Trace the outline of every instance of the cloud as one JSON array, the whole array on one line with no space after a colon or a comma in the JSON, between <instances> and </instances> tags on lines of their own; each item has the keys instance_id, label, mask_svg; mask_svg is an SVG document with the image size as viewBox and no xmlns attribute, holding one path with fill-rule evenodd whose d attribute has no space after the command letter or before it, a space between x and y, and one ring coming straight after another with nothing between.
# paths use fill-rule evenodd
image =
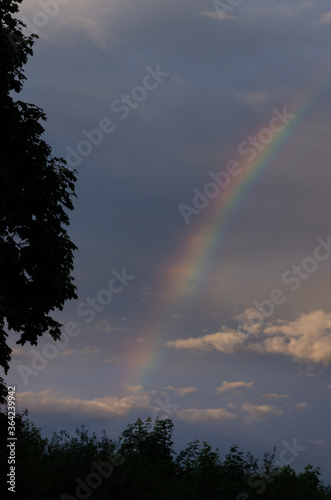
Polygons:
<instances>
[{"instance_id":1,"label":"cloud","mask_svg":"<svg viewBox=\"0 0 331 500\"><path fill-rule=\"evenodd\" d=\"M253 405L249 403L243 403L242 408L248 415L246 419L247 423L251 423L256 422L267 416L279 416L283 414L283 411L269 405Z\"/></svg>"},{"instance_id":2,"label":"cloud","mask_svg":"<svg viewBox=\"0 0 331 500\"><path fill-rule=\"evenodd\" d=\"M331 24L331 12L326 12L328 13L324 13L319 19L319 20L314 23L314 25L320 25Z\"/></svg>"},{"instance_id":3,"label":"cloud","mask_svg":"<svg viewBox=\"0 0 331 500\"><path fill-rule=\"evenodd\" d=\"M278 399L287 398L290 396L287 394L281 395L274 393L268 393L261 396L262 397L266 399Z\"/></svg>"},{"instance_id":4,"label":"cloud","mask_svg":"<svg viewBox=\"0 0 331 500\"><path fill-rule=\"evenodd\" d=\"M186 396L186 395L197 391L197 388L193 386L189 386L191 387L178 388L177 393L180 397Z\"/></svg>"},{"instance_id":5,"label":"cloud","mask_svg":"<svg viewBox=\"0 0 331 500\"><path fill-rule=\"evenodd\" d=\"M84 355L82 356L98 355L102 353L102 349L99 348L95 346L86 346L85 348L80 350L74 349L67 349L63 351L60 351L59 354L65 356L73 356Z\"/></svg>"},{"instance_id":6,"label":"cloud","mask_svg":"<svg viewBox=\"0 0 331 500\"><path fill-rule=\"evenodd\" d=\"M186 387L180 388L176 388L172 386L169 386L164 389L169 390L171 390L175 392L178 396L183 397L190 393L198 391L197 390L197 388L193 386Z\"/></svg>"},{"instance_id":7,"label":"cloud","mask_svg":"<svg viewBox=\"0 0 331 500\"><path fill-rule=\"evenodd\" d=\"M186 421L192 423L207 421L214 420L212 421L224 422L235 419L236 415L221 408L217 408L213 409L186 409L179 411L177 415L181 419Z\"/></svg>"},{"instance_id":8,"label":"cloud","mask_svg":"<svg viewBox=\"0 0 331 500\"><path fill-rule=\"evenodd\" d=\"M113 43L120 41L109 29L100 19L87 18L83 24L80 24L80 30L82 30L85 35L87 39L91 40L98 48L102 49L106 49L110 48Z\"/></svg>"},{"instance_id":9,"label":"cloud","mask_svg":"<svg viewBox=\"0 0 331 500\"><path fill-rule=\"evenodd\" d=\"M331 362L331 313L318 310L300 316L292 321L277 320L262 327L253 326L253 335L229 329L223 326L221 332L206 335L196 338L180 339L169 341L164 345L178 349L187 349L201 351L207 351L215 350L224 353L233 353L235 345L242 344L245 348L261 354L269 353L286 355L298 362L309 363L320 363L326 366ZM256 342L257 337L260 337L260 342Z\"/></svg>"},{"instance_id":10,"label":"cloud","mask_svg":"<svg viewBox=\"0 0 331 500\"><path fill-rule=\"evenodd\" d=\"M311 408L311 405L310 405L305 402L301 402L303 403L287 403L291 408L295 409L300 410L308 408Z\"/></svg>"},{"instance_id":11,"label":"cloud","mask_svg":"<svg viewBox=\"0 0 331 500\"><path fill-rule=\"evenodd\" d=\"M58 354L65 356L70 356L77 355L78 353L78 351L74 349L68 349L63 351L62 351Z\"/></svg>"},{"instance_id":12,"label":"cloud","mask_svg":"<svg viewBox=\"0 0 331 500\"><path fill-rule=\"evenodd\" d=\"M196 350L208 352L214 349L226 353L233 352L235 346L242 343L247 339L248 335L244 333L222 327L220 332L212 334L208 334L198 338L191 337L187 339L180 339L166 342L165 345L179 350L184 349Z\"/></svg>"},{"instance_id":13,"label":"cloud","mask_svg":"<svg viewBox=\"0 0 331 500\"><path fill-rule=\"evenodd\" d=\"M264 329L264 333L268 336L261 345L263 352L278 353L284 354L293 357L296 361L320 363L324 364L325 366L329 364L331 360L331 314L320 310L312 312L307 314L303 314L298 318L293 321L279 321L272 325L268 326Z\"/></svg>"},{"instance_id":14,"label":"cloud","mask_svg":"<svg viewBox=\"0 0 331 500\"><path fill-rule=\"evenodd\" d=\"M73 43L77 42L77 34L90 41L97 47L102 50L111 48L115 43L120 41L121 39L115 36L107 21L110 11L113 19L118 12L119 2L114 1L105 3L101 2L91 8L91 4L86 0L71 0L62 6L59 2L54 2L57 6L57 12L54 11L50 14L45 15L45 9L36 6L35 0L25 0L20 9L20 16L26 24L29 32L34 32L43 38L54 43ZM40 21L42 17L45 21Z\"/></svg>"},{"instance_id":15,"label":"cloud","mask_svg":"<svg viewBox=\"0 0 331 500\"><path fill-rule=\"evenodd\" d=\"M142 385L138 385L134 386L128 385L130 386L126 386L126 388L129 392L138 393L136 392L141 392L143 390L143 386Z\"/></svg>"},{"instance_id":16,"label":"cloud","mask_svg":"<svg viewBox=\"0 0 331 500\"><path fill-rule=\"evenodd\" d=\"M33 357L33 353L29 349L28 351L23 349L18 348L14 348L13 350L12 348L12 356L15 361L20 362L27 362L27 360L29 360Z\"/></svg>"},{"instance_id":17,"label":"cloud","mask_svg":"<svg viewBox=\"0 0 331 500\"><path fill-rule=\"evenodd\" d=\"M17 401L21 408L29 408L29 410L45 415L77 415L97 420L105 420L114 416L124 416L133 409L140 408L147 408L151 406L150 401L151 396L148 392L137 395L130 395L122 398L112 397L95 398L91 400L85 400L64 396L60 397L58 393L48 390L44 390L39 393L25 392L17 394Z\"/></svg>"},{"instance_id":18,"label":"cloud","mask_svg":"<svg viewBox=\"0 0 331 500\"><path fill-rule=\"evenodd\" d=\"M252 388L254 382L251 382L247 383L243 381L233 382L222 381L222 386L216 388L216 392L219 393L223 393L229 390L230 390L242 387L243 388Z\"/></svg>"}]
</instances>

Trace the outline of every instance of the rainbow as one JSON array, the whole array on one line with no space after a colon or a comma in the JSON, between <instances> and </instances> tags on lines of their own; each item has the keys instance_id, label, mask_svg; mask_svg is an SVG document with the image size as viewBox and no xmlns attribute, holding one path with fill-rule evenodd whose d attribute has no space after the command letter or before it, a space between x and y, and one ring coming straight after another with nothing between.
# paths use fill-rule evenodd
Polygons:
<instances>
[{"instance_id":1,"label":"rainbow","mask_svg":"<svg viewBox=\"0 0 331 500\"><path fill-rule=\"evenodd\" d=\"M197 227L194 231L188 233L180 246L176 259L165 266L160 276L163 291L158 304L140 335L146 339L139 347L137 343L128 358L130 369L126 380L133 385L139 385L144 383L152 370L161 364L166 364L166 357L164 343L166 339L161 331L162 323L166 321L174 305L185 300L192 298L193 290L201 290L206 279L213 270L213 261L230 231L232 222L235 216L251 189L267 170L273 167L278 159L295 145L301 135L295 133L312 111L319 111L319 105L329 88L331 81L330 67L318 74L309 90L287 108L295 116L279 133L275 133L273 140L261 152L257 152L255 159L249 163L246 157L240 156L237 160L242 168L239 175L232 177L228 185L224 190L220 189L220 194L209 202L208 206L192 221L192 226ZM268 128L270 123L271 115L268 122L258 129ZM212 178L208 178L205 182L210 182Z\"/></svg>"}]
</instances>

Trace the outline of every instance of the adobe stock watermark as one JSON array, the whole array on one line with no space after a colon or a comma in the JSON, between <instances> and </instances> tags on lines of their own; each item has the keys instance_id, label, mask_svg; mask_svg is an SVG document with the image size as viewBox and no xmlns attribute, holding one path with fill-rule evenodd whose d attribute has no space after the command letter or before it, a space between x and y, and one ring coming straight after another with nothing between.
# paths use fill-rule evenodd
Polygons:
<instances>
[{"instance_id":1,"label":"adobe stock watermark","mask_svg":"<svg viewBox=\"0 0 331 500\"><path fill-rule=\"evenodd\" d=\"M320 237L316 238L318 244L314 249L311 255L303 259L300 265L294 264L282 274L281 280L285 285L289 286L290 291L294 292L298 290L303 282L309 279L311 275L317 271L321 262L324 262L330 258L331 252L331 234L329 234L325 240ZM258 302L256 299L253 303L262 318L268 318L274 313L275 307L282 304L287 300L287 295L280 289L276 288L271 291L268 299Z\"/></svg>"},{"instance_id":2,"label":"adobe stock watermark","mask_svg":"<svg viewBox=\"0 0 331 500\"><path fill-rule=\"evenodd\" d=\"M270 293L268 298L261 301L254 300L253 303L254 308L244 318L239 316L238 327L236 331L224 333L223 340L227 347L227 353L234 353L234 347L245 342L250 335L252 328L260 328L265 320L273 314L277 306L284 304L287 299L286 293L281 288L274 288ZM331 233L324 239L317 237L316 240L318 244L313 250L311 255L303 259L301 264L294 264L282 273L281 279L284 284L288 286L291 292L295 292L301 287L302 283L308 280L312 274L317 271L321 263L329 259L331 255Z\"/></svg>"},{"instance_id":3,"label":"adobe stock watermark","mask_svg":"<svg viewBox=\"0 0 331 500\"><path fill-rule=\"evenodd\" d=\"M266 491L267 485L274 482L282 467L285 467L292 464L307 448L302 446L299 446L296 438L294 438L291 445L287 440L282 441L283 448L281 452L280 452L276 461L273 465L279 468L272 474L268 477L262 477L257 474L254 474L249 477L247 484L252 488L256 489L256 494L260 495ZM236 500L246 500L250 498L248 494L244 492L237 495Z\"/></svg>"},{"instance_id":4,"label":"adobe stock watermark","mask_svg":"<svg viewBox=\"0 0 331 500\"><path fill-rule=\"evenodd\" d=\"M170 399L168 395L167 394L166 399L164 403L159 397L154 400L158 406L154 409L152 416L153 420L160 419L158 420L163 420L167 419L171 417L175 414L175 412L179 407L179 405L174 405L170 403ZM159 417L159 412L162 412L161 411L165 412L160 415Z\"/></svg>"},{"instance_id":5,"label":"adobe stock watermark","mask_svg":"<svg viewBox=\"0 0 331 500\"><path fill-rule=\"evenodd\" d=\"M129 93L122 93L120 97L113 100L110 105L111 111L122 121L129 117L132 111L136 109L142 102L146 100L148 93L157 89L170 74L169 72L162 71L159 63L153 68L149 65L145 67L146 73L142 79L141 84L133 87ZM67 166L75 168L83 161L82 160L90 155L96 147L100 146L106 136L108 136L116 130L116 126L113 119L109 117L104 117L99 122L96 127L90 130L83 129L81 133L84 137L75 147L69 145L65 148L67 152L66 159Z\"/></svg>"},{"instance_id":6,"label":"adobe stock watermark","mask_svg":"<svg viewBox=\"0 0 331 500\"><path fill-rule=\"evenodd\" d=\"M35 349L31 351L33 355L29 366L19 364L17 369L25 386L29 384L31 376L37 377L48 365L50 360L55 359L61 351L67 347L71 339L76 337L81 333L81 329L75 321L69 321L64 326L64 331L61 336L61 339L47 344L42 348L41 352ZM76 314L80 317L84 318L85 324L90 324L95 318L97 313L102 312L113 300L114 296L122 292L135 277L127 274L124 266L120 273L113 268L112 273L113 277L109 280L107 288L99 290L96 297L89 297L78 305L76 309Z\"/></svg>"},{"instance_id":7,"label":"adobe stock watermark","mask_svg":"<svg viewBox=\"0 0 331 500\"><path fill-rule=\"evenodd\" d=\"M218 16L221 21L225 20L227 18L227 14L232 13L235 9L237 7L242 4L244 0L226 0L228 1L213 0L213 5L216 12Z\"/></svg>"},{"instance_id":8,"label":"adobe stock watermark","mask_svg":"<svg viewBox=\"0 0 331 500\"><path fill-rule=\"evenodd\" d=\"M114 468L122 465L125 461L125 457L119 452L118 452L109 456L108 460L100 462L93 461L92 464L93 471L89 473L87 477L83 480L80 478L75 478L76 485L75 496L65 493L61 496L61 500L85 500L89 499L94 491L101 487L105 479L107 479L113 474ZM179 406L170 404L168 395L164 404L160 398L156 398L155 401L159 406L154 409L152 421L162 420L169 418ZM132 452L138 449L141 442L145 440L145 436L135 437L134 442L131 448ZM165 413L162 417L158 417L158 412L162 409Z\"/></svg>"},{"instance_id":9,"label":"adobe stock watermark","mask_svg":"<svg viewBox=\"0 0 331 500\"><path fill-rule=\"evenodd\" d=\"M125 459L120 452L110 455L107 460L100 462L92 461L92 467L93 469L84 480L77 477L75 480L76 483L75 496L65 493L61 495L61 500L87 500L92 495L93 491L101 487L105 479L107 479L112 475L114 468L122 465L125 461ZM132 447L132 451L138 449L141 439L136 438Z\"/></svg>"},{"instance_id":10,"label":"adobe stock watermark","mask_svg":"<svg viewBox=\"0 0 331 500\"><path fill-rule=\"evenodd\" d=\"M209 204L211 200L219 196L221 192L229 186L232 177L237 177L243 170L242 165L236 160L231 160L226 165L224 169L216 173L210 170L209 175L212 180L206 183L202 190L193 187L193 193L192 206L181 202L178 206L180 212L186 224L190 224L192 215L198 216ZM269 126L260 129L256 136L249 136L243 141L239 145L237 149L239 155L244 156L247 162L250 163L254 161L259 153L264 151L269 144L274 141L276 135L282 132L297 115L289 113L284 105L282 112L276 108L273 108L273 115L269 122Z\"/></svg>"},{"instance_id":11,"label":"adobe stock watermark","mask_svg":"<svg viewBox=\"0 0 331 500\"><path fill-rule=\"evenodd\" d=\"M50 19L55 17L59 13L61 6L68 4L72 0L38 0L38 4L42 9L34 13L31 20L24 16L21 19L22 21L30 31L33 34L38 34L39 30L45 27L48 23Z\"/></svg>"},{"instance_id":12,"label":"adobe stock watermark","mask_svg":"<svg viewBox=\"0 0 331 500\"><path fill-rule=\"evenodd\" d=\"M72 0L39 0L38 3L41 9L34 13L31 20L25 16L23 16L18 20L23 23L25 28L27 28L31 35L35 36L39 33L39 29L44 28L48 23L50 19L55 17L59 13L61 6L68 4ZM16 53L21 50L23 45L29 45L29 42L18 32L16 33L8 33L7 37Z\"/></svg>"}]
</instances>

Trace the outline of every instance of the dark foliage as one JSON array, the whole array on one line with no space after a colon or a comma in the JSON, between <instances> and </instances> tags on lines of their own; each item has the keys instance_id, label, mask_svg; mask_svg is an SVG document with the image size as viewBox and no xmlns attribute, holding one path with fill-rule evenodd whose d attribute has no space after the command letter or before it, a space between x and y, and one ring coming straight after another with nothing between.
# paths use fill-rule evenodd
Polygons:
<instances>
[{"instance_id":1,"label":"dark foliage","mask_svg":"<svg viewBox=\"0 0 331 500\"><path fill-rule=\"evenodd\" d=\"M331 489L320 482L320 469L307 464L303 472L297 473L289 466L275 467L275 452L266 454L262 463L250 453L245 454L234 445L222 460L219 450L213 450L208 443L195 440L177 455L172 449L173 422L169 419L152 421L149 417L145 422L139 419L122 433L117 441L111 439L105 434L99 439L82 425L73 436L64 431L54 434L51 439L42 438L40 431L29 419L26 412L16 417L16 485L15 498L25 500L72 500L76 499L107 500L114 498L124 500L151 500L157 498L161 500L245 500L249 499L288 500L314 500L331 499ZM0 483L0 497L4 499L14 497L8 490L4 478L8 471L8 452L6 448L7 430L7 418L5 413L0 413L0 468L2 476Z\"/></svg>"},{"instance_id":2,"label":"dark foliage","mask_svg":"<svg viewBox=\"0 0 331 500\"><path fill-rule=\"evenodd\" d=\"M70 223L67 211L73 209L72 200L76 178L75 173L66 168L65 160L51 157L51 148L40 138L44 130L40 122L46 119L42 110L33 104L28 104L13 98L21 90L25 77L22 69L32 52L35 35L27 36L23 35L24 24L14 17L22 0L0 0L0 103L2 126L0 141L0 344L0 365L8 373L11 351L7 343L8 331L18 332L20 337L17 343L22 345L26 342L36 345L39 337L48 331L55 340L60 337L61 325L48 314L55 309L62 309L66 300L76 298L71 272L73 268L73 253L76 248L64 228ZM3 380L0 379L0 401L3 401Z\"/></svg>"}]
</instances>

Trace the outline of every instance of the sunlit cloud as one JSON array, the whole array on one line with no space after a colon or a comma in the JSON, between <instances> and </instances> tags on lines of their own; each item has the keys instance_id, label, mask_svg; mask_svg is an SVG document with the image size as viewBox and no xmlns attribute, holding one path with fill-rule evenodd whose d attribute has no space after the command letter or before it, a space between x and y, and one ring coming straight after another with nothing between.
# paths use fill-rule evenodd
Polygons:
<instances>
[{"instance_id":1,"label":"sunlit cloud","mask_svg":"<svg viewBox=\"0 0 331 500\"><path fill-rule=\"evenodd\" d=\"M255 405L248 403L243 403L242 408L247 414L246 422L251 423L256 422L267 416L279 416L283 414L283 411L269 405Z\"/></svg>"},{"instance_id":2,"label":"sunlit cloud","mask_svg":"<svg viewBox=\"0 0 331 500\"><path fill-rule=\"evenodd\" d=\"M141 385L134 385L136 386L131 385L130 386L126 386L126 389L130 392L134 393L141 392L143 390L143 386Z\"/></svg>"},{"instance_id":3,"label":"sunlit cloud","mask_svg":"<svg viewBox=\"0 0 331 500\"><path fill-rule=\"evenodd\" d=\"M164 389L169 390L171 390L175 392L178 396L182 397L186 396L186 395L197 391L197 388L193 386L186 387L180 388L176 388L172 386L169 386Z\"/></svg>"},{"instance_id":4,"label":"sunlit cloud","mask_svg":"<svg viewBox=\"0 0 331 500\"><path fill-rule=\"evenodd\" d=\"M262 342L262 350L265 352L285 354L292 357L297 361L321 363L327 366L331 361L331 314L323 311L316 311L307 314L303 314L298 318L292 321L279 321L272 325L268 326L264 329L264 334L269 337Z\"/></svg>"},{"instance_id":5,"label":"sunlit cloud","mask_svg":"<svg viewBox=\"0 0 331 500\"><path fill-rule=\"evenodd\" d=\"M254 382L250 382L248 383L243 381L231 382L223 381L221 386L216 388L216 392L220 394L230 390L241 388L252 388Z\"/></svg>"},{"instance_id":6,"label":"sunlit cloud","mask_svg":"<svg viewBox=\"0 0 331 500\"><path fill-rule=\"evenodd\" d=\"M328 13L325 13L321 16L320 16L319 20L314 22L315 25L322 25L331 24L331 12L326 12Z\"/></svg>"},{"instance_id":7,"label":"sunlit cloud","mask_svg":"<svg viewBox=\"0 0 331 500\"><path fill-rule=\"evenodd\" d=\"M188 422L193 423L199 423L212 420L212 421L223 422L234 420L236 417L236 415L221 408L215 408L213 409L185 409L178 412L177 414L179 418Z\"/></svg>"},{"instance_id":8,"label":"sunlit cloud","mask_svg":"<svg viewBox=\"0 0 331 500\"><path fill-rule=\"evenodd\" d=\"M86 417L98 420L104 420L113 416L123 416L129 413L132 409L143 408L147 408L151 406L151 394L148 393L134 394L120 398L118 397L109 397L95 398L91 400L86 400L65 396L59 396L59 394L50 390L44 390L38 393L30 392L25 392L17 394L17 401L21 408L29 408L30 412L35 412L41 415L80 415L82 419Z\"/></svg>"},{"instance_id":9,"label":"sunlit cloud","mask_svg":"<svg viewBox=\"0 0 331 500\"><path fill-rule=\"evenodd\" d=\"M331 361L331 314L320 310L301 315L296 319L292 321L276 321L268 324L261 329L260 335L260 342L256 342L257 338L256 332L251 336L247 334L233 330L227 330L223 326L223 331L213 334L206 335L197 338L179 339L173 341L169 341L164 345L178 349L184 349L202 351L208 351L215 350L224 353L233 353L236 347L240 344L246 348L261 354L271 353L274 354L282 354L290 357L297 361L307 363L321 363L327 366Z\"/></svg>"},{"instance_id":10,"label":"sunlit cloud","mask_svg":"<svg viewBox=\"0 0 331 500\"><path fill-rule=\"evenodd\" d=\"M232 329L228 329L223 326L220 332L212 334L208 334L198 338L191 337L187 339L180 339L166 342L165 345L169 347L173 347L178 350L182 349L195 350L207 352L214 349L226 353L232 352L236 346L244 342L248 338L247 334Z\"/></svg>"}]
</instances>

